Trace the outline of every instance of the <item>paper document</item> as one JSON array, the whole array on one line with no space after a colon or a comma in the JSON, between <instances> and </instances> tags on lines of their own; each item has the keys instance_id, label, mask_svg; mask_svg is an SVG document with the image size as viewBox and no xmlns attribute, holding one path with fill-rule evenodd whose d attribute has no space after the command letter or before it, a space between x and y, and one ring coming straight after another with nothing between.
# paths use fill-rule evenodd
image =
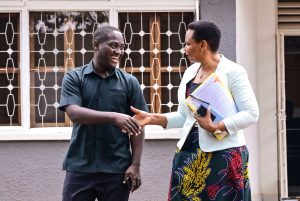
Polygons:
<instances>
[{"instance_id":1,"label":"paper document","mask_svg":"<svg viewBox=\"0 0 300 201\"><path fill-rule=\"evenodd\" d=\"M212 119L214 123L218 122L222 120L228 116L232 115L238 112L238 110L231 94L228 89L226 85L223 84L216 73L212 73L199 87L195 89L185 101L187 105L194 113L199 114L203 116L200 112L206 109L210 105L211 115Z\"/></svg>"}]
</instances>

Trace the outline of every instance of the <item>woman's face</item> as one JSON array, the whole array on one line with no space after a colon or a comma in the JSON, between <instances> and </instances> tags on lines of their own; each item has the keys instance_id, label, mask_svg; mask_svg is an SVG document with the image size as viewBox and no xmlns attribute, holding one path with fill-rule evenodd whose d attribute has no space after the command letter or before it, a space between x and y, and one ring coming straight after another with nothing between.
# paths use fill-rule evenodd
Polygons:
<instances>
[{"instance_id":1,"label":"woman's face","mask_svg":"<svg viewBox=\"0 0 300 201\"><path fill-rule=\"evenodd\" d=\"M186 32L185 41L185 51L188 58L191 62L201 62L201 61L203 58L203 54L200 53L205 49L202 47L201 46L201 42L198 42L198 43L194 40L192 36L193 36L194 30L187 29L189 30Z\"/></svg>"}]
</instances>

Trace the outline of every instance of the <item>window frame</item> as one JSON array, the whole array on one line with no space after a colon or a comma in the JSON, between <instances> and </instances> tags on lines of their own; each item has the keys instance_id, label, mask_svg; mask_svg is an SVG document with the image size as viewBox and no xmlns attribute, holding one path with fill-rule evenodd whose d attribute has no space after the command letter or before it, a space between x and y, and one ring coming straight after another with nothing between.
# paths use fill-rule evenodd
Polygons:
<instances>
[{"instance_id":1,"label":"window frame","mask_svg":"<svg viewBox=\"0 0 300 201\"><path fill-rule=\"evenodd\" d=\"M98 11L109 11L109 25L118 26L118 13L123 12L195 12L195 18L197 14L195 11L198 7L197 1L193 0L184 1L176 0L170 5L167 0L162 1L154 0L150 2L146 1L142 2L138 0L123 0L97 1L84 1L85 8L82 8L82 1L57 1L54 5L52 1L46 0L19 0L21 1L4 2L0 2L0 13L10 12L14 13L16 12L20 13L20 40L20 88L21 114L21 126L0 126L0 141L53 140L69 140L71 135L72 127L58 127L36 128L30 128L30 78L30 50L29 27L29 13L32 11L54 11L61 10L74 11L78 10L83 11L87 11L91 10ZM177 129L165 130L158 126L145 126L146 133L145 138L148 139L179 139L181 129ZM69 8L67 9L60 9L62 8Z\"/></svg>"},{"instance_id":2,"label":"window frame","mask_svg":"<svg viewBox=\"0 0 300 201\"><path fill-rule=\"evenodd\" d=\"M16 45L20 48L18 50L19 54L18 56L19 64L17 67L18 70L15 71L17 71L14 76L17 76L18 82L18 88L19 86L18 95L18 105L19 105L18 109L15 110L15 113L18 113L18 124L20 124L21 126L22 120L22 104L21 97L22 99L21 78L21 23L21 13L18 11L14 11L10 10L6 11L2 11L0 10L1 13L18 13L19 15L19 25L20 27L18 27L19 29L18 36L19 36L18 40L18 44ZM19 126L12 126L15 127L21 127ZM0 132L1 130L1 125L0 127ZM1 3L0 5L1 7ZM1 72L0 74L2 74ZM18 74L20 75L17 75Z\"/></svg>"}]
</instances>

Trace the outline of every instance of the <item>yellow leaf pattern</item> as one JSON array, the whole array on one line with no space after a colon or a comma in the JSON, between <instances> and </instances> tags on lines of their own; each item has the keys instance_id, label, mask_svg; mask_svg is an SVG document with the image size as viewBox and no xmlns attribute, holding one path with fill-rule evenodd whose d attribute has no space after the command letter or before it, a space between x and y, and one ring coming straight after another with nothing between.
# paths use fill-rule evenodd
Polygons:
<instances>
[{"instance_id":1,"label":"yellow leaf pattern","mask_svg":"<svg viewBox=\"0 0 300 201\"><path fill-rule=\"evenodd\" d=\"M245 166L244 174L243 177L244 175L244 180L248 180L249 178L249 174L248 165L248 161Z\"/></svg>"},{"instance_id":2,"label":"yellow leaf pattern","mask_svg":"<svg viewBox=\"0 0 300 201\"><path fill-rule=\"evenodd\" d=\"M182 195L186 196L189 200L190 201L201 201L201 200L197 195L202 192L206 185L205 181L209 174L210 174L211 170L208 166L210 162L212 155L212 153L207 153L203 152L199 149L197 149L197 155L195 160L183 168L184 174L182 181L179 188Z\"/></svg>"}]
</instances>

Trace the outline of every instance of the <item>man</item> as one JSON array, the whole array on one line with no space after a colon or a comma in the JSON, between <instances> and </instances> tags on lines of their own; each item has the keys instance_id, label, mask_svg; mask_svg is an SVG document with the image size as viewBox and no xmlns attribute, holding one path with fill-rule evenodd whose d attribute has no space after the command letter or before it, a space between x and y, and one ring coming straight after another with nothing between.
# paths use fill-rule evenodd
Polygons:
<instances>
[{"instance_id":1,"label":"man","mask_svg":"<svg viewBox=\"0 0 300 201\"><path fill-rule=\"evenodd\" d=\"M80 68L66 74L63 80L60 106L60 110L65 111L74 124L69 149L63 164L63 168L66 172L63 193L63 201L93 201L97 198L100 201L127 201L129 196L129 192L134 191L141 186L140 167L144 138L144 131L133 117L130 107L132 105L142 110L147 111L147 107L138 82L135 77L120 70L116 67L124 51L124 40L122 34L117 28L110 26L101 26L94 32L93 39L94 57L90 63Z\"/></svg>"}]
</instances>

